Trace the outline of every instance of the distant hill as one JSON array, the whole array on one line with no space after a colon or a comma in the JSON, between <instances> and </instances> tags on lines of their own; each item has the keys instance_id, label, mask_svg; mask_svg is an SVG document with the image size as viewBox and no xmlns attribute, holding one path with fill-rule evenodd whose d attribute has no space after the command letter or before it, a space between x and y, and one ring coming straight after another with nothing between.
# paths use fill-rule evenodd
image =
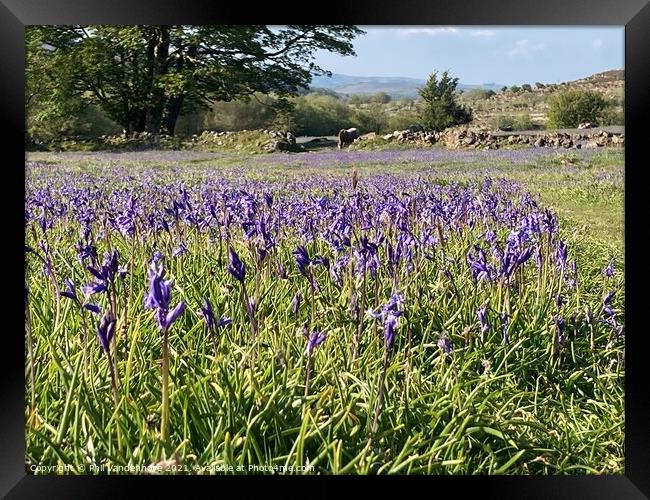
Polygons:
<instances>
[{"instance_id":1,"label":"distant hill","mask_svg":"<svg viewBox=\"0 0 650 500\"><path fill-rule=\"evenodd\" d=\"M422 87L426 81L421 79L402 77L390 77L356 76L340 74L332 74L332 77L322 76L315 76L312 81L312 87L328 89L340 94L347 95L356 94L369 95L384 92L394 98L403 97L415 98L418 94L418 89ZM457 86L459 90L467 90L475 88L482 88L489 90L497 91L504 85L495 83L475 84L465 84L461 83Z\"/></svg>"}]
</instances>

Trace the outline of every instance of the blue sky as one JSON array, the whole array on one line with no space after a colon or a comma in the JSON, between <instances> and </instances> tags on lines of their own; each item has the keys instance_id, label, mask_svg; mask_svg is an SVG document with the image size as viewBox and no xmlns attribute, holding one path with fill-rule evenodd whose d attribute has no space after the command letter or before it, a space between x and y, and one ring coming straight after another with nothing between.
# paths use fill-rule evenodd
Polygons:
<instances>
[{"instance_id":1,"label":"blue sky","mask_svg":"<svg viewBox=\"0 0 650 500\"><path fill-rule=\"evenodd\" d=\"M463 83L476 84L493 82L508 85L539 82L554 83L578 79L602 71L624 68L624 27L497 27L481 26L459 27L426 26L359 26L368 33L353 41L357 57L345 57L321 51L317 55L315 63L334 73L364 76L395 76L425 78L434 70L448 70Z\"/></svg>"}]
</instances>

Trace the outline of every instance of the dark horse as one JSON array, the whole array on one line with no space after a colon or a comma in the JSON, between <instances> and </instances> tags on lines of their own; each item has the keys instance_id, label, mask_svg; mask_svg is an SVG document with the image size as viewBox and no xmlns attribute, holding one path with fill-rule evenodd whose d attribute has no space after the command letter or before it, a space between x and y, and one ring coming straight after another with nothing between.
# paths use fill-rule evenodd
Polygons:
<instances>
[{"instance_id":1,"label":"dark horse","mask_svg":"<svg viewBox=\"0 0 650 500\"><path fill-rule=\"evenodd\" d=\"M359 130L356 128L352 128L348 129L341 129L338 135L338 148L341 149L351 144L356 139L360 136Z\"/></svg>"}]
</instances>

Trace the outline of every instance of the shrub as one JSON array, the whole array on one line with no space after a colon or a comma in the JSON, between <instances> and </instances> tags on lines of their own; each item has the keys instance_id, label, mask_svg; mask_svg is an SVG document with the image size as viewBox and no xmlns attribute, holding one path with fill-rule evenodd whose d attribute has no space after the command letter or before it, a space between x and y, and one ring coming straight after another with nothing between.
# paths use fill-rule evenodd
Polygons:
<instances>
[{"instance_id":1,"label":"shrub","mask_svg":"<svg viewBox=\"0 0 650 500\"><path fill-rule=\"evenodd\" d=\"M499 115L492 118L490 123L492 128L496 130L514 130L515 126L515 121L514 117L507 115Z\"/></svg>"},{"instance_id":2,"label":"shrub","mask_svg":"<svg viewBox=\"0 0 650 500\"><path fill-rule=\"evenodd\" d=\"M616 109L612 107L608 107L608 108L604 110L601 116L600 122L599 122L601 126L624 126L625 124L624 109Z\"/></svg>"},{"instance_id":3,"label":"shrub","mask_svg":"<svg viewBox=\"0 0 650 500\"><path fill-rule=\"evenodd\" d=\"M521 91L521 88L519 86L515 85L514 85L510 87L510 89L513 93L517 93Z\"/></svg>"},{"instance_id":4,"label":"shrub","mask_svg":"<svg viewBox=\"0 0 650 500\"><path fill-rule=\"evenodd\" d=\"M530 84L524 84L521 86L521 90L527 92L533 91L532 90L532 88Z\"/></svg>"},{"instance_id":5,"label":"shrub","mask_svg":"<svg viewBox=\"0 0 650 500\"><path fill-rule=\"evenodd\" d=\"M391 96L385 92L377 92L377 93L371 96L371 102L375 103L386 104L390 102L391 100Z\"/></svg>"},{"instance_id":6,"label":"shrub","mask_svg":"<svg viewBox=\"0 0 650 500\"><path fill-rule=\"evenodd\" d=\"M387 129L388 118L384 108L381 104L373 103L366 109L355 112L352 116L356 126L363 132L374 132L378 133Z\"/></svg>"},{"instance_id":7,"label":"shrub","mask_svg":"<svg viewBox=\"0 0 650 500\"><path fill-rule=\"evenodd\" d=\"M224 130L235 131L267 128L272 122L275 117L275 111L273 107L274 100L271 96L257 95L252 98L225 102L219 101L212 104L210 108L203 116L203 120L200 128L203 130ZM196 133L199 131L191 130L186 131L190 133Z\"/></svg>"},{"instance_id":8,"label":"shrub","mask_svg":"<svg viewBox=\"0 0 650 500\"><path fill-rule=\"evenodd\" d=\"M553 128L575 128L582 122L588 122L599 123L608 104L604 97L600 93L589 91L566 91L551 95L549 99L549 111L548 115L549 125Z\"/></svg>"},{"instance_id":9,"label":"shrub","mask_svg":"<svg viewBox=\"0 0 650 500\"><path fill-rule=\"evenodd\" d=\"M294 133L298 135L318 136L323 135L336 135L341 128L345 128L359 126L356 115L350 107L343 101L327 96L308 95L308 96L297 98L293 117L295 126Z\"/></svg>"},{"instance_id":10,"label":"shrub","mask_svg":"<svg viewBox=\"0 0 650 500\"><path fill-rule=\"evenodd\" d=\"M520 115L515 119L514 124L514 130L529 130L534 128L533 124L531 120L529 112L525 112Z\"/></svg>"},{"instance_id":11,"label":"shrub","mask_svg":"<svg viewBox=\"0 0 650 500\"><path fill-rule=\"evenodd\" d=\"M414 112L404 110L398 112L393 115L388 117L387 124L385 128L385 132L391 132L397 130L403 130L407 129L411 125L419 123L419 119L418 115Z\"/></svg>"},{"instance_id":12,"label":"shrub","mask_svg":"<svg viewBox=\"0 0 650 500\"><path fill-rule=\"evenodd\" d=\"M494 91L480 88L475 88L477 89L472 89L466 92L465 95L468 98L478 100L482 100L487 99L496 94Z\"/></svg>"}]
</instances>

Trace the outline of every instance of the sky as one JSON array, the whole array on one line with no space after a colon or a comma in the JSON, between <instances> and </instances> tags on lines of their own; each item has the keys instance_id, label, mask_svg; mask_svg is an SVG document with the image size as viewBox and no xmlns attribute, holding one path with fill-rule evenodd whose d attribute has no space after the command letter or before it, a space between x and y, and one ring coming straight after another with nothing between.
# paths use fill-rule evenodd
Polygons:
<instances>
[{"instance_id":1,"label":"sky","mask_svg":"<svg viewBox=\"0 0 650 500\"><path fill-rule=\"evenodd\" d=\"M507 85L541 82L554 83L573 80L611 69L624 69L624 27L494 27L482 26L454 27L432 26L358 26L367 33L353 40L356 56L342 56L322 51L317 52L315 62L321 67L334 73L361 76L399 76L425 79L434 70L449 70L450 74L466 84L497 83Z\"/></svg>"}]
</instances>

